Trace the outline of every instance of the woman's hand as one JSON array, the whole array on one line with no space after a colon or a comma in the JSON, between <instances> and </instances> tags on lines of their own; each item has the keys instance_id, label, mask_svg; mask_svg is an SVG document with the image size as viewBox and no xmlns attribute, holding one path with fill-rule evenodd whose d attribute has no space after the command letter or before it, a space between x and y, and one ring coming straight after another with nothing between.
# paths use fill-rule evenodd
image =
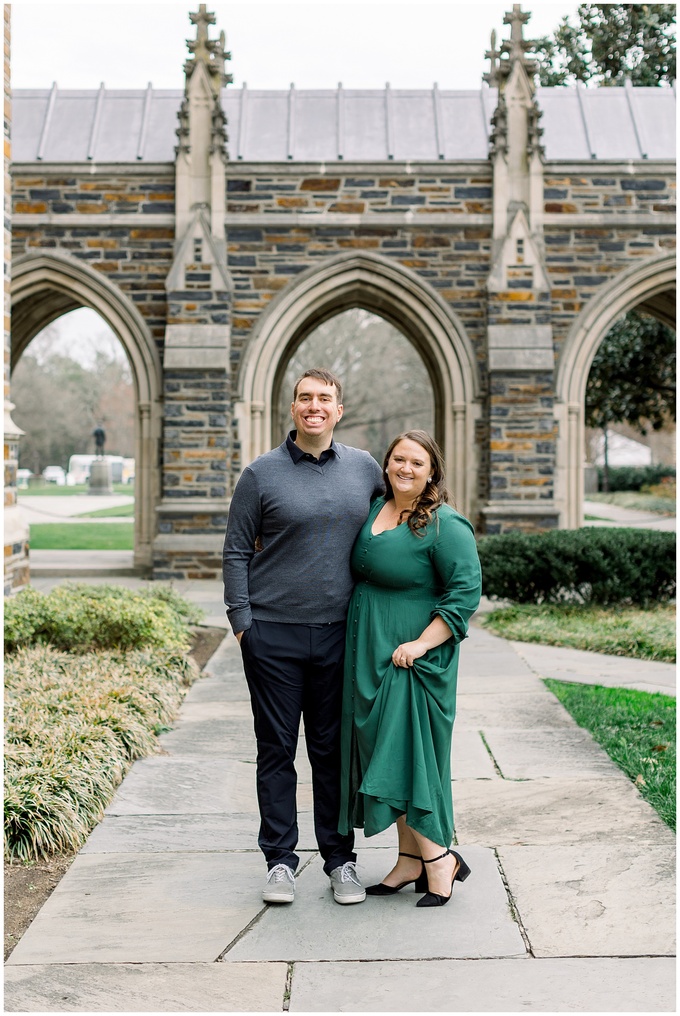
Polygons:
<instances>
[{"instance_id":1,"label":"woman's hand","mask_svg":"<svg viewBox=\"0 0 680 1016\"><path fill-rule=\"evenodd\" d=\"M411 667L414 661L430 650L440 645L451 638L452 632L441 616L437 615L416 640L404 643L397 647L392 655L392 660L395 666L406 668Z\"/></svg>"},{"instance_id":2,"label":"woman's hand","mask_svg":"<svg viewBox=\"0 0 680 1016\"><path fill-rule=\"evenodd\" d=\"M415 659L422 657L428 650L429 646L420 640L416 640L410 642L404 643L398 646L392 655L392 661L396 666L407 668L411 667Z\"/></svg>"}]
</instances>

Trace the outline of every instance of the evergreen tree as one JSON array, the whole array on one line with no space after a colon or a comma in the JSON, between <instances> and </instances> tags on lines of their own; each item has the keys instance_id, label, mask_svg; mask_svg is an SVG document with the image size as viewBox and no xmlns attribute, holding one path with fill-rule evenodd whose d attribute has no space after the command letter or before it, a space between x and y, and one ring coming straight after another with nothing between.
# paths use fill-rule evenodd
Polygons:
<instances>
[{"instance_id":1,"label":"evergreen tree","mask_svg":"<svg viewBox=\"0 0 680 1016\"><path fill-rule=\"evenodd\" d=\"M676 416L676 337L672 330L651 316L632 310L614 323L597 351L590 370L586 391L586 426L604 430L605 446L605 465L604 490L608 490L607 428L611 423L626 422L645 435L648 429L659 430Z\"/></svg>"},{"instance_id":2,"label":"evergreen tree","mask_svg":"<svg viewBox=\"0 0 680 1016\"><path fill-rule=\"evenodd\" d=\"M615 322L600 346L592 363L586 390L586 424L591 427L604 427L609 423L626 422L645 435L649 427L659 431L676 413L676 385L675 378L676 350L675 333L655 318L637 311L631 311Z\"/></svg>"}]
</instances>

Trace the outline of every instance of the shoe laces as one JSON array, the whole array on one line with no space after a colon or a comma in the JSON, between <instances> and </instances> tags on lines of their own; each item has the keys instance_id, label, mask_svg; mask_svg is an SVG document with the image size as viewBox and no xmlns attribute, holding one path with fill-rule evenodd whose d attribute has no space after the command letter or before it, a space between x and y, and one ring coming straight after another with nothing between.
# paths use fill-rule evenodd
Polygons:
<instances>
[{"instance_id":1,"label":"shoe laces","mask_svg":"<svg viewBox=\"0 0 680 1016\"><path fill-rule=\"evenodd\" d=\"M342 866L340 874L340 879L342 883L351 882L359 886L361 885L356 872L355 862L345 862Z\"/></svg>"},{"instance_id":2,"label":"shoe laces","mask_svg":"<svg viewBox=\"0 0 680 1016\"><path fill-rule=\"evenodd\" d=\"M272 868L269 872L267 878L267 882L271 882L278 883L286 881L293 881L294 877L290 868L282 863Z\"/></svg>"}]
</instances>

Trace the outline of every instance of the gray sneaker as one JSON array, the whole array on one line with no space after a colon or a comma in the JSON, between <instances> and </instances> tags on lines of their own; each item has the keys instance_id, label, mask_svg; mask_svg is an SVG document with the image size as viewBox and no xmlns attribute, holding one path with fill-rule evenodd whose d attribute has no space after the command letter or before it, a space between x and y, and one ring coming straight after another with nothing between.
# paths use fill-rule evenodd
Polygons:
<instances>
[{"instance_id":1,"label":"gray sneaker","mask_svg":"<svg viewBox=\"0 0 680 1016\"><path fill-rule=\"evenodd\" d=\"M263 901L269 903L290 903L294 901L295 887L293 870L285 864L278 864L269 870L267 876L262 895Z\"/></svg>"},{"instance_id":2,"label":"gray sneaker","mask_svg":"<svg viewBox=\"0 0 680 1016\"><path fill-rule=\"evenodd\" d=\"M335 901L340 904L351 904L363 902L366 897L366 892L361 883L357 874L355 863L350 861L332 870L330 874L330 881Z\"/></svg>"}]
</instances>

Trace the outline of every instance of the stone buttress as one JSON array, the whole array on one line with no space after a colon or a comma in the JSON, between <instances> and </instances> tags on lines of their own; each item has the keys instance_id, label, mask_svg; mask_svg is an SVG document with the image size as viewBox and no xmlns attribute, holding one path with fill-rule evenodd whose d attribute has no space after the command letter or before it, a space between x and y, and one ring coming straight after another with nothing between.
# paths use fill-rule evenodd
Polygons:
<instances>
[{"instance_id":1,"label":"stone buttress","mask_svg":"<svg viewBox=\"0 0 680 1016\"><path fill-rule=\"evenodd\" d=\"M178 144L176 148L176 224L175 257L166 280L167 312L163 358L164 387L162 496L158 509L158 531L153 550L155 578L203 578L219 574L222 542L228 512L231 399L229 372L232 283L226 264L225 226L227 138L225 117L220 102L220 90L232 78L225 73L224 33L217 42L208 38L208 26L216 20L203 6L190 18L197 27L197 39L187 43L192 55L185 63L185 96L179 113Z\"/></svg>"},{"instance_id":2,"label":"stone buttress","mask_svg":"<svg viewBox=\"0 0 680 1016\"><path fill-rule=\"evenodd\" d=\"M492 120L491 159L493 170L493 259L487 283L488 399L489 439L489 499L482 508L485 532L494 533L510 528L551 528L559 524L554 499L556 433L553 414L554 370L550 283L546 272L543 233L543 192L544 154L541 144L540 112L535 101L533 81L536 65L525 57L532 44L522 38L522 25L530 18L515 5L504 21L511 26L511 38L496 52L493 37L489 57L492 71L484 77L490 85L498 87L498 103Z\"/></svg>"}]
</instances>

